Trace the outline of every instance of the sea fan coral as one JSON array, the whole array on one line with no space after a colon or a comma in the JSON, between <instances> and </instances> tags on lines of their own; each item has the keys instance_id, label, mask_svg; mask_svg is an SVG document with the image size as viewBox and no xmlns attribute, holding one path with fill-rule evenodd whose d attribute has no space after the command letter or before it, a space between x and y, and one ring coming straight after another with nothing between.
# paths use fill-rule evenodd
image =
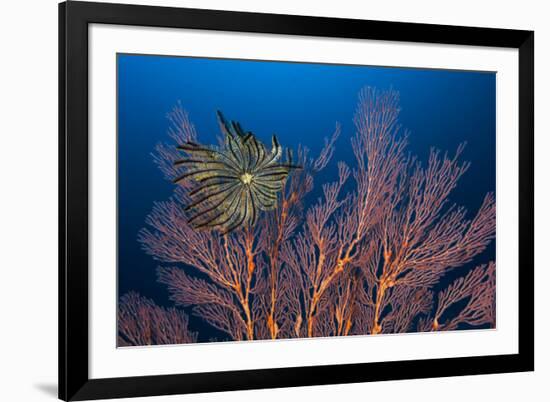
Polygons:
<instances>
[{"instance_id":1,"label":"sea fan coral","mask_svg":"<svg viewBox=\"0 0 550 402\"><path fill-rule=\"evenodd\" d=\"M287 161L281 164L282 148L274 134L272 138L272 148L269 152L262 142L258 140L252 132L245 132L238 122L227 123L221 112L217 112L218 120L225 139L223 147L209 147L190 141L176 148L186 153L186 158L175 161L175 166L186 166L186 171L175 179L175 183L187 180L193 180L198 184L189 194L191 201L184 210L192 212L189 221L195 229L204 228L215 228L226 234L241 226L255 226L260 210L267 211L274 209L277 204L277 195L283 189L285 181L291 170L301 168L301 166L293 164L291 150L287 149Z\"/></svg>"},{"instance_id":2,"label":"sea fan coral","mask_svg":"<svg viewBox=\"0 0 550 402\"><path fill-rule=\"evenodd\" d=\"M180 184L171 199L155 204L139 237L145 251L166 265L158 268L158 281L167 286L172 300L187 309L232 340L243 340L432 331L495 327L496 268L494 262L470 266L495 238L495 196L490 192L480 201L480 208L473 214L449 203L449 196L471 164L459 160L465 146L460 145L454 156L432 150L426 165L406 154L407 136L402 134L398 123L400 95L395 91L380 91L368 88L361 91L354 121L356 129L351 144L355 159L353 167L339 162L337 180L322 185L322 197L305 209L303 200L313 190L317 173L329 165L340 130L339 124L317 158L311 158L304 147L298 147L297 162L303 168L289 174L295 167L290 157L281 164L282 148L275 139L270 153L251 133L245 133L238 123L227 124L220 114L219 119L224 138L223 147L209 147L198 144L196 131L180 105L169 116L173 124L170 134L186 153L186 158L173 165L181 156L174 145L158 145L155 160L167 178ZM266 186L265 212L260 214L259 195L251 195L259 171L272 173L278 179ZM218 195L202 200L213 191L247 192L241 197L229 195L239 207L225 224L228 207ZM230 172L228 184L216 169ZM199 223L218 230L195 230ZM248 207L249 198L257 202L257 208ZM188 211L199 216L189 223ZM182 177L179 166L187 167Z\"/></svg>"},{"instance_id":3,"label":"sea fan coral","mask_svg":"<svg viewBox=\"0 0 550 402\"><path fill-rule=\"evenodd\" d=\"M168 344L191 343L195 342L197 338L197 334L188 329L188 318L185 313L174 308L166 309L158 306L151 300L141 296L135 292L130 292L121 297L118 307L118 346L139 346Z\"/></svg>"}]
</instances>

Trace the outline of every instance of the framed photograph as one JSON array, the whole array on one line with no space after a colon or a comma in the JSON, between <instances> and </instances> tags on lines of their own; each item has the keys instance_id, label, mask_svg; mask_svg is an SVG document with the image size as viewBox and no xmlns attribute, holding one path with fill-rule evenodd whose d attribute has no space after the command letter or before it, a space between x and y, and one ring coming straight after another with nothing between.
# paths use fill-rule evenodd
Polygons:
<instances>
[{"instance_id":1,"label":"framed photograph","mask_svg":"<svg viewBox=\"0 0 550 402\"><path fill-rule=\"evenodd\" d=\"M60 248L59 275L59 396L63 401L525 371L534 369L533 155L534 121L534 32L525 31L69 1L59 5Z\"/></svg>"}]
</instances>

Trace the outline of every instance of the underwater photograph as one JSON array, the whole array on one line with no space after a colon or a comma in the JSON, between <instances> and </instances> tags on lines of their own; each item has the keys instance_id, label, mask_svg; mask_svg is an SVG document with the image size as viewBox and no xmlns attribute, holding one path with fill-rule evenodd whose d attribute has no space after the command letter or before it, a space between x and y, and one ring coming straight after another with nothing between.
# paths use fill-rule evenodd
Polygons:
<instances>
[{"instance_id":1,"label":"underwater photograph","mask_svg":"<svg viewBox=\"0 0 550 402\"><path fill-rule=\"evenodd\" d=\"M491 330L496 328L496 76L494 72L191 57L119 53L117 59L117 225L118 347L343 336L363 336L446 331Z\"/></svg>"}]
</instances>

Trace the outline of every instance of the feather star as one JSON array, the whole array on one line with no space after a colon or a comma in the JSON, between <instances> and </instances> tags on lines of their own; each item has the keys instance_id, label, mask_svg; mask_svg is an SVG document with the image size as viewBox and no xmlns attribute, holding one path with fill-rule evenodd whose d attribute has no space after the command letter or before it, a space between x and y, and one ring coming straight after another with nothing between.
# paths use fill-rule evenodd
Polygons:
<instances>
[{"instance_id":1,"label":"feather star","mask_svg":"<svg viewBox=\"0 0 550 402\"><path fill-rule=\"evenodd\" d=\"M245 132L238 122L227 123L221 112L217 112L220 127L224 137L224 144L220 147L203 145L191 142L176 147L187 154L184 158L175 162L175 166L185 166L185 172L175 179L175 183L191 179L196 185L189 194L192 202L184 208L190 213L189 222L195 229L216 229L225 234L245 225L254 226L261 211L268 211L276 208L278 195L283 189L290 171L302 168L292 163L292 153L288 148L286 162L280 162L283 150L274 134L272 138L272 147L269 152L264 144L256 138L252 132Z\"/></svg>"}]
</instances>

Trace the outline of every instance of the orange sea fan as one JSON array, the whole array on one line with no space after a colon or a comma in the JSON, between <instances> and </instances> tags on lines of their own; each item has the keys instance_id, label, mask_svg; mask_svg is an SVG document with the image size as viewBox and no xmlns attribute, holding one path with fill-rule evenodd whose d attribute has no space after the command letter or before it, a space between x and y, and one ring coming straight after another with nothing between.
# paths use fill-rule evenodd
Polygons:
<instances>
[{"instance_id":1,"label":"orange sea fan","mask_svg":"<svg viewBox=\"0 0 550 402\"><path fill-rule=\"evenodd\" d=\"M244 340L450 330L464 327L495 326L495 266L493 262L471 270L436 295L441 280L451 270L464 266L486 249L495 237L495 200L493 194L486 194L476 214L470 219L466 209L449 204L449 196L471 164L460 161L464 144L452 156L432 150L425 166L405 152L408 137L399 126L399 94L395 91L380 91L367 87L360 92L351 144L355 160L353 164L338 163L338 177L333 183L322 183L322 196L305 210L303 200L316 184L317 174L329 164L340 132L339 124L317 158L310 157L307 149L299 146L295 162L304 168L290 175L277 199L276 208L261 215L254 223L224 236L215 231L197 231L189 223L184 206L190 202L191 184L182 183L170 200L155 204L139 237L145 251L164 264L159 270L159 281L168 287L173 302L187 308L232 340ZM171 136L180 144L199 137L180 105L171 114ZM158 145L155 159L169 180L178 175L172 164L179 157L173 145Z\"/></svg>"}]
</instances>

